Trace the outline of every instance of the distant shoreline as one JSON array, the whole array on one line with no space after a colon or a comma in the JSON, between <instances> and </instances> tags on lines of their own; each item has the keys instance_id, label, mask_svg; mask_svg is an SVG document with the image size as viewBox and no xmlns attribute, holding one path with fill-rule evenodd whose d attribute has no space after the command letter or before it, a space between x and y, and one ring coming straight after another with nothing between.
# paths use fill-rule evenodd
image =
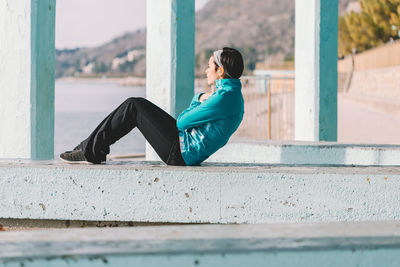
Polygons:
<instances>
[{"instance_id":1,"label":"distant shoreline","mask_svg":"<svg viewBox=\"0 0 400 267\"><path fill-rule=\"evenodd\" d=\"M123 77L119 78L113 77L103 77L105 78L99 77L61 77L63 78L59 78L55 81L78 82L86 82L107 83L117 83L122 86L145 86L146 84L146 78L144 77Z\"/></svg>"},{"instance_id":2,"label":"distant shoreline","mask_svg":"<svg viewBox=\"0 0 400 267\"><path fill-rule=\"evenodd\" d=\"M107 83L117 83L122 86L146 86L146 78L144 77L122 77L118 78L114 77L103 77L105 78L99 77L64 77L56 79L57 82L61 81L62 82L86 82ZM195 87L207 87L207 82L205 78L196 78L195 81Z\"/></svg>"}]
</instances>

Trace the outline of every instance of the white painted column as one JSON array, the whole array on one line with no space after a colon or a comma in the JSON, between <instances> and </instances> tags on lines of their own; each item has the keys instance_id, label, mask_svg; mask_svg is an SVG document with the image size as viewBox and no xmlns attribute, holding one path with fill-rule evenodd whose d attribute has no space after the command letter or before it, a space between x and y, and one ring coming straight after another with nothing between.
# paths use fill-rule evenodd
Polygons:
<instances>
[{"instance_id":1,"label":"white painted column","mask_svg":"<svg viewBox=\"0 0 400 267\"><path fill-rule=\"evenodd\" d=\"M307 141L337 141L337 52L338 20L338 0L296 0L295 12L296 14L295 52L295 139Z\"/></svg>"},{"instance_id":2,"label":"white painted column","mask_svg":"<svg viewBox=\"0 0 400 267\"><path fill-rule=\"evenodd\" d=\"M54 84L55 30L55 0L26 0L22 1L8 0L1 0L0 5L0 158L17 158L50 159L54 158Z\"/></svg>"},{"instance_id":3,"label":"white painted column","mask_svg":"<svg viewBox=\"0 0 400 267\"><path fill-rule=\"evenodd\" d=\"M195 45L194 41L195 37L195 0L147 0L147 42L146 98L151 101L176 118L189 105L194 93L194 79L195 53L194 49ZM148 143L146 144L146 160L158 160L160 159Z\"/></svg>"}]
</instances>

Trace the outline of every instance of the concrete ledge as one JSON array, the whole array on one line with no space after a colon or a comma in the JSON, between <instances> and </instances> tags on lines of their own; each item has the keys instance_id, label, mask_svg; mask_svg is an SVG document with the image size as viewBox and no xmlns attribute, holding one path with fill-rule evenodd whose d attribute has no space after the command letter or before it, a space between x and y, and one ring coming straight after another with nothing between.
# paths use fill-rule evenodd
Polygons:
<instances>
[{"instance_id":1,"label":"concrete ledge","mask_svg":"<svg viewBox=\"0 0 400 267\"><path fill-rule=\"evenodd\" d=\"M246 140L240 141L236 140L228 143L227 145L218 151L207 160L209 162L220 162L253 163L284 164L327 165L341 166L343 165L368 166L387 166L400 165L400 145L340 144L332 142L317 142L285 141L254 141Z\"/></svg>"},{"instance_id":2,"label":"concrete ledge","mask_svg":"<svg viewBox=\"0 0 400 267\"><path fill-rule=\"evenodd\" d=\"M0 266L62 266L66 265L85 266L173 266L246 266L265 266L266 262L273 266L396 266L400 259L400 222L382 222L320 223L237 225L216 225L176 226L100 229L51 230L39 231L7 232L0 234Z\"/></svg>"},{"instance_id":3,"label":"concrete ledge","mask_svg":"<svg viewBox=\"0 0 400 267\"><path fill-rule=\"evenodd\" d=\"M111 221L202 223L253 223L276 222L380 220L400 219L400 167L340 167L318 166L284 166L256 164L208 164L198 167L173 167L155 163L111 162L105 165L67 165L55 162L1 162L0 167L0 218Z\"/></svg>"}]
</instances>

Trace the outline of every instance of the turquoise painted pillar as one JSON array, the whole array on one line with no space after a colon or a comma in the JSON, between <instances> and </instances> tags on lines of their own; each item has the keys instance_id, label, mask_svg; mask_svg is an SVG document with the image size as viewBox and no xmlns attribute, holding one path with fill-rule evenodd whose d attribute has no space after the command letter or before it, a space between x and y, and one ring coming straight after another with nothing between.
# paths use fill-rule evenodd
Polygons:
<instances>
[{"instance_id":1,"label":"turquoise painted pillar","mask_svg":"<svg viewBox=\"0 0 400 267\"><path fill-rule=\"evenodd\" d=\"M3 0L0 3L0 123L1 127L0 134L0 158L17 158L50 159L54 158L54 78L55 56L55 0L27 0L23 1Z\"/></svg>"},{"instance_id":2,"label":"turquoise painted pillar","mask_svg":"<svg viewBox=\"0 0 400 267\"><path fill-rule=\"evenodd\" d=\"M310 0L306 3L302 0L296 0L295 53L295 140L318 141L337 141L337 52L338 42L337 38L338 34L338 0Z\"/></svg>"},{"instance_id":3,"label":"turquoise painted pillar","mask_svg":"<svg viewBox=\"0 0 400 267\"><path fill-rule=\"evenodd\" d=\"M194 92L195 40L195 0L147 0L147 54L146 58L147 62L146 79L146 95L147 99L158 105L172 116L176 118L189 104ZM146 145L146 160L157 160L159 159L149 144Z\"/></svg>"}]
</instances>

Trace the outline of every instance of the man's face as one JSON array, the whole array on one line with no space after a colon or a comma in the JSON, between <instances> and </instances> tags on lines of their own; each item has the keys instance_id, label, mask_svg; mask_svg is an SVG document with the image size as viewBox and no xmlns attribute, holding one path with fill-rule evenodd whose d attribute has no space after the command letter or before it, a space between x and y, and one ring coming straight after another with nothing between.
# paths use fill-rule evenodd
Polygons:
<instances>
[{"instance_id":1,"label":"man's face","mask_svg":"<svg viewBox=\"0 0 400 267\"><path fill-rule=\"evenodd\" d=\"M215 80L220 78L218 74L217 67L214 61L214 57L212 56L211 56L208 63L208 66L205 72L207 77L207 81L208 85L210 85L214 84Z\"/></svg>"}]
</instances>

